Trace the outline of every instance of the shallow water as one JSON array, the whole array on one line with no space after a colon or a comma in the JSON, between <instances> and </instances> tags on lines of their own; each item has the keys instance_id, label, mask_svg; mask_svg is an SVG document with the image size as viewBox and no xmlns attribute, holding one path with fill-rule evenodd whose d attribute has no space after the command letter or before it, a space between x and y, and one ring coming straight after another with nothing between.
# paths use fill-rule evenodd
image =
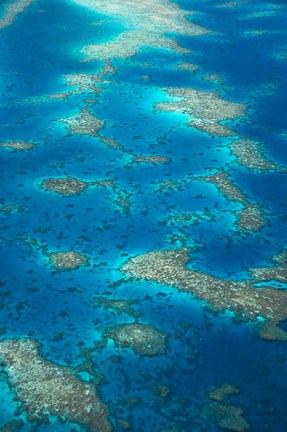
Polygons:
<instances>
[{"instance_id":1,"label":"shallow water","mask_svg":"<svg viewBox=\"0 0 287 432\"><path fill-rule=\"evenodd\" d=\"M124 31L125 25L121 20L80 6L69 0L36 0L8 26L0 31L1 72L0 77L0 141L29 141L36 145L32 150L22 151L1 148L0 180L1 184L0 205L22 205L22 211L0 212L1 225L0 254L1 269L0 306L1 340L31 338L41 342L41 356L57 364L71 367L78 378L89 381L89 374L77 375L77 367L84 362L83 349L93 349L108 326L135 322L134 317L97 306L94 299L98 296L136 301L133 308L140 312L139 322L153 326L169 335L165 355L151 357L141 356L130 349L117 347L111 339L105 347L91 351L93 368L106 378L96 386L101 399L109 408L109 421L114 431L124 430L116 420L127 419L133 432L211 432L220 430L210 412L209 391L228 382L240 387L240 394L231 397L231 403L243 409L251 431L285 432L287 427L286 404L286 341L265 341L256 334L254 322L236 322L233 311L213 312L204 301L169 286L143 280L127 280L119 267L134 256L152 251L191 247L189 268L223 279L240 280L250 279L249 268L272 266L272 258L286 249L287 190L285 173L256 171L240 165L227 146L241 136L260 142L266 158L281 166L286 166L286 44L286 2L251 0L229 8L219 8L220 2L187 0L176 2L181 9L200 11L187 19L213 32L202 36L173 35L181 46L190 49L191 53L180 53L147 46L128 59L109 59L117 72L108 74L98 86L104 89L99 93L86 89L65 99L49 99L49 95L72 91L63 77L69 74L97 74L104 63L99 60L84 62L83 46L92 43L103 43L114 39ZM189 87L204 91L218 91L223 99L248 105L245 116L225 123L237 133L235 137L212 136L187 126L187 114L155 110L155 103L174 100L163 91L167 87ZM50 424L30 421L21 399L15 400L18 390L7 378L7 365L3 364L0 379L1 398L0 427L15 419L23 419L19 431L82 431L85 426L50 416ZM223 169L248 199L263 208L267 223L260 231L241 230L236 224L236 212L242 208L241 204L224 196L214 185L198 179ZM112 179L117 183L115 189L90 187L79 195L63 196L43 190L40 182L49 177L75 177L84 181ZM85 106L106 124L98 137L71 133L59 120L77 114ZM46 245L50 252L73 250L88 257L89 265L70 271L57 271L38 245ZM168 164L130 163L133 155L159 155L172 159ZM192 222L165 223L168 216L187 212L195 216ZM161 398L155 390L156 384L164 384L171 390L168 399ZM112 148L102 141L102 137L112 138L122 145L122 151ZM170 190L160 189L159 182L175 180L179 186ZM176 65L186 62L200 66L196 71L179 70ZM128 212L116 203L123 196L129 198L130 206ZM206 80L206 74L218 74L222 80ZM283 290L286 284L275 281L271 286ZM138 405L127 404L127 398L138 398ZM38 246L28 244L26 239L36 239ZM257 30L270 31L264 34L249 33ZM4 12L5 3L0 6L0 17Z\"/></svg>"}]
</instances>

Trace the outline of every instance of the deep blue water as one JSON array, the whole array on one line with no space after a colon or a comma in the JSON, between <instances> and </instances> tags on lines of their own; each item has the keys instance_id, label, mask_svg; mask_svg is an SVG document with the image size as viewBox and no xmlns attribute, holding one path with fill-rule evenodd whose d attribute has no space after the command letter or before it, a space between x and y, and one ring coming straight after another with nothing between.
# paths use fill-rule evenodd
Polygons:
<instances>
[{"instance_id":1,"label":"deep blue water","mask_svg":"<svg viewBox=\"0 0 287 432\"><path fill-rule=\"evenodd\" d=\"M114 299L132 299L141 314L140 321L165 331L169 336L166 356L141 357L131 351L116 348L111 341L106 348L92 353L95 369L107 378L99 387L102 400L109 406L114 431L123 430L115 423L118 417L129 419L134 432L158 432L162 429L185 432L211 432L219 430L208 414L208 391L227 382L237 384L242 392L233 399L244 411L253 432L286 432L286 342L266 342L257 337L252 324L235 323L229 314L215 314L191 296L159 284L140 281L113 284L124 276L118 269L129 257L153 250L175 248L170 235L178 233L185 236L187 246L193 247L191 266L200 271L227 279L245 279L249 268L271 265L271 258L286 248L287 187L284 174L253 172L239 165L228 149L229 138L211 137L186 126L188 119L185 115L155 111L154 104L169 99L161 87L192 87L208 91L218 91L224 99L249 104L246 118L229 123L237 133L262 142L268 156L281 165L286 164L286 56L275 55L286 48L286 8L283 1L253 0L235 8L218 8L218 2L187 0L177 2L182 8L202 12L190 17L197 24L212 29L214 33L199 37L176 36L180 44L194 52L182 55L148 47L129 60L116 60L112 63L118 70L90 108L93 113L107 122L101 135L116 139L125 148L123 152L109 148L99 138L68 134L64 125L56 120L78 113L85 100L94 97L91 93L74 95L65 100L34 99L70 90L62 77L67 74L97 73L102 65L101 61L83 62L82 47L90 43L107 41L122 33L122 24L107 20L100 26L93 25L107 17L77 6L67 0L38 0L8 27L0 31L0 56L1 62L0 141L28 140L36 144L35 149L23 153L1 149L0 181L1 185L0 203L25 205L25 212L0 215L1 223L0 258L2 273L0 320L1 339L32 336L42 343L44 356L58 363L75 367L82 364L81 349L93 347L107 325L134 321L133 317L94 307L94 296L105 295ZM244 233L236 227L234 213L241 205L225 198L213 185L199 181L186 181L179 190L159 192L158 182L169 179L181 181L190 177L207 175L223 168L251 201L260 204L266 212L268 223L260 232ZM45 192L39 186L42 180L53 176L73 176L85 180L113 178L121 190L130 196L131 207L128 215L115 206L116 190L89 188L79 196L63 197ZM22 237L38 239L52 251L73 249L89 256L89 266L70 272L55 272L43 255L23 242ZM3 372L0 376L1 401L0 426L15 418L16 401ZM189 225L165 225L161 223L169 215L181 212L203 213L208 209L212 219ZM172 158L167 165L129 164L129 154L158 154ZM71 431L72 425L60 423L54 418L49 425L36 426L25 420L24 431ZM154 390L156 383L165 383L172 391L167 403L162 403ZM273 9L278 12L273 16L244 19L248 13ZM184 61L197 64L199 71L191 72L176 69L175 65ZM224 79L221 83L204 80L207 73L217 73ZM138 407L129 407L124 401L129 397L140 398ZM259 36L246 34L252 30L270 30L275 32ZM121 357L121 363L113 362L113 354ZM151 75L151 80L143 80L142 75ZM59 333L65 333L60 341L55 337Z\"/></svg>"}]
</instances>

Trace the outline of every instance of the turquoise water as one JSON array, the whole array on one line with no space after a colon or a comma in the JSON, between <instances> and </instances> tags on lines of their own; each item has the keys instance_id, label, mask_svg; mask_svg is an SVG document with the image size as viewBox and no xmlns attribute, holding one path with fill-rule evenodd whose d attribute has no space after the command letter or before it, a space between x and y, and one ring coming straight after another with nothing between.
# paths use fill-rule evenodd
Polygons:
<instances>
[{"instance_id":1,"label":"turquoise water","mask_svg":"<svg viewBox=\"0 0 287 432\"><path fill-rule=\"evenodd\" d=\"M94 306L94 297L103 295L111 299L135 300L134 308L141 313L140 322L154 326L168 334L167 352L165 356L143 357L130 350L118 348L110 340L106 347L92 352L93 368L107 378L97 387L101 398L108 406L113 431L122 431L116 419L123 418L130 422L132 431L214 432L219 430L209 413L208 391L227 382L238 385L242 391L231 400L242 408L252 431L285 432L287 427L286 406L286 342L262 340L255 334L252 323L236 323L229 314L214 314L204 303L171 287L141 280L115 283L125 277L119 268L130 257L147 252L184 246L180 242L174 243L171 236L178 233L185 238L184 245L192 248L190 266L219 278L241 280L249 277L248 268L271 266L271 258L286 248L287 187L284 173L260 173L240 166L227 148L231 138L213 137L186 126L186 115L156 111L154 104L168 99L163 87L190 87L208 91L218 91L223 99L248 104L247 116L229 123L236 133L261 142L267 156L280 165L286 166L286 46L286 7L283 1L251 1L234 8L221 8L213 1L177 1L181 8L203 12L189 17L194 22L215 32L199 37L175 36L179 43L193 51L185 55L146 46L132 58L111 60L118 73L109 74L98 96L88 91L62 99L47 99L46 95L71 91L62 76L69 74L96 74L102 66L102 61L83 62L83 47L90 43L103 43L118 36L123 30L122 23L64 0L38 0L18 16L13 24L0 31L0 56L1 60L0 141L28 141L37 145L33 150L20 152L1 148L0 180L1 184L0 204L24 206L23 212L0 213L1 225L0 255L1 269L0 327L2 339L33 337L42 344L42 356L53 362L76 369L83 361L82 351L95 345L109 325L135 322L133 317ZM235 225L235 212L241 208L240 204L226 198L213 185L199 180L187 181L223 169L245 195L264 209L268 223L260 232L244 232ZM50 417L50 425L29 422L26 413L18 411L22 401L14 401L16 389L8 383L4 364L0 378L0 427L17 418L23 419L22 431L81 431L84 427ZM130 196L130 211L126 214L116 203L118 191L101 188L89 188L79 195L64 197L42 190L39 185L44 178L71 176L87 181L113 179L121 193ZM114 139L124 147L124 152L110 148L97 137L70 134L59 119L76 115L88 100L95 97L97 102L89 105L90 112L107 122L100 135ZM39 249L29 246L22 238L33 238L47 246L50 251L74 250L89 257L89 266L66 272L55 271ZM192 224L163 224L166 217L181 212L210 215ZM164 155L172 160L169 164L130 164L131 155ZM167 385L172 393L165 402L153 390L159 382ZM168 180L180 181L179 189L160 191L157 183ZM263 9L278 11L275 15L246 20L246 15ZM176 69L176 64L187 61L200 67L193 72ZM204 76L211 73L220 75L223 81L207 81ZM277 31L257 36L247 34L251 30ZM124 402L130 397L139 398L139 404L134 407ZM115 354L121 358L119 363L114 361Z\"/></svg>"}]
</instances>

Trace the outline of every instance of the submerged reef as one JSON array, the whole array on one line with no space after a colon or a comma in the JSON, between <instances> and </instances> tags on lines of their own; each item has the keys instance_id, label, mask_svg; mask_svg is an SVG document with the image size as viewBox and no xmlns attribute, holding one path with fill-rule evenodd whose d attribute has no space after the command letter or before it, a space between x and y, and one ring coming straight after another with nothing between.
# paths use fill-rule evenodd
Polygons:
<instances>
[{"instance_id":1,"label":"submerged reef","mask_svg":"<svg viewBox=\"0 0 287 432\"><path fill-rule=\"evenodd\" d=\"M122 325L117 325L106 330L104 334L104 340L110 339L114 340L115 344L123 348L131 348L136 353L142 356L152 356L165 354L167 339L167 335L154 327L136 322Z\"/></svg>"},{"instance_id":2,"label":"submerged reef","mask_svg":"<svg viewBox=\"0 0 287 432\"><path fill-rule=\"evenodd\" d=\"M244 412L242 408L228 404L222 404L214 406L211 412L211 416L219 428L227 430L237 432L244 432L250 428L250 424L246 421L244 417L243 418Z\"/></svg>"},{"instance_id":3,"label":"submerged reef","mask_svg":"<svg viewBox=\"0 0 287 432\"><path fill-rule=\"evenodd\" d=\"M238 387L231 384L226 383L220 387L213 390L209 392L209 399L218 402L215 404L213 403L210 410L210 414L212 419L216 424L219 428L227 430L237 432L243 432L249 429L250 425L244 417L243 418L244 412L242 408L232 405L228 399L232 395L239 394L240 390Z\"/></svg>"},{"instance_id":4,"label":"submerged reef","mask_svg":"<svg viewBox=\"0 0 287 432\"><path fill-rule=\"evenodd\" d=\"M214 184L223 195L227 198L243 205L243 209L237 212L237 218L236 225L241 229L247 231L257 231L264 227L267 222L264 216L263 211L260 206L249 201L247 197L240 190L231 180L225 171L220 171L215 174L207 176L199 177L198 176L197 180L201 180L210 183Z\"/></svg>"},{"instance_id":5,"label":"submerged reef","mask_svg":"<svg viewBox=\"0 0 287 432\"><path fill-rule=\"evenodd\" d=\"M140 2L132 2L129 0L114 0L112 3L99 0L72 0L76 3L94 10L99 13L103 13L120 22L127 28L114 41L98 44L90 44L85 47L83 51L87 56L87 60L105 60L113 58L127 58L134 55L144 47L153 47L177 51L185 53L190 51L180 47L175 40L165 34L168 33L174 33L193 36L202 35L208 33L206 29L194 24L185 17L192 12L183 11L180 7L168 0L164 2L160 0L144 0Z\"/></svg>"},{"instance_id":6,"label":"submerged reef","mask_svg":"<svg viewBox=\"0 0 287 432\"><path fill-rule=\"evenodd\" d=\"M209 392L209 399L217 401L221 401L225 400L226 397L234 394L238 394L240 391L240 389L236 386L232 384L226 383L220 387L213 390Z\"/></svg>"},{"instance_id":7,"label":"submerged reef","mask_svg":"<svg viewBox=\"0 0 287 432\"><path fill-rule=\"evenodd\" d=\"M4 363L5 371L8 375L9 383L16 393L17 398L22 402L22 408L27 414L28 421L40 423L49 422L49 416L56 416L60 421L67 422L73 422L85 426L90 432L110 432L112 429L108 419L108 410L106 405L102 403L98 395L94 384L86 383L77 378L69 368L54 363L43 358L39 351L39 344L35 341L31 339L12 339L0 341L0 357Z\"/></svg>"},{"instance_id":8,"label":"submerged reef","mask_svg":"<svg viewBox=\"0 0 287 432\"><path fill-rule=\"evenodd\" d=\"M36 145L30 142L22 141L8 141L6 142L0 142L0 148L5 148L14 150L19 151L31 150L31 148L32 150L35 146Z\"/></svg>"},{"instance_id":9,"label":"submerged reef","mask_svg":"<svg viewBox=\"0 0 287 432\"><path fill-rule=\"evenodd\" d=\"M212 220L213 216L211 212L208 210L203 212L201 211L196 211L188 213L178 213L172 214L163 219L160 223L160 225L178 225L178 224L182 226L188 224L186 225L198 224L200 221L205 220Z\"/></svg>"},{"instance_id":10,"label":"submerged reef","mask_svg":"<svg viewBox=\"0 0 287 432\"><path fill-rule=\"evenodd\" d=\"M66 196L70 196L79 194L86 189L91 186L98 187L103 187L105 188L114 187L114 183L113 180L91 181L83 181L73 177L65 177L61 178L49 178L45 180L41 183L41 188L49 192L53 192L62 195Z\"/></svg>"},{"instance_id":11,"label":"submerged reef","mask_svg":"<svg viewBox=\"0 0 287 432\"><path fill-rule=\"evenodd\" d=\"M5 204L7 205L0 206L0 213L9 214L17 212L21 213L25 211L26 207L21 205L13 204Z\"/></svg>"},{"instance_id":12,"label":"submerged reef","mask_svg":"<svg viewBox=\"0 0 287 432\"><path fill-rule=\"evenodd\" d=\"M189 261L189 249L183 247L183 249L158 251L148 253L131 258L128 262L121 267L121 271L125 273L128 277L133 278L149 280L174 287L181 291L187 292L193 295L197 298L206 302L210 308L216 311L223 311L228 310L234 313L237 320L258 322L259 318L264 320L263 324L257 324L259 335L263 338L270 340L287 340L287 333L277 325L287 319L287 292L283 290L278 290L272 287L265 286L258 288L255 286L256 280L250 280L238 281L221 279L205 273L188 268L187 264Z\"/></svg>"},{"instance_id":13,"label":"submerged reef","mask_svg":"<svg viewBox=\"0 0 287 432\"><path fill-rule=\"evenodd\" d=\"M187 115L192 119L187 125L205 132L211 135L228 136L236 135L236 133L220 123L223 120L232 120L244 115L246 109L245 105L228 101L221 98L217 92L213 92L203 91L192 88L165 88L164 90L171 96L180 99L175 101L168 101L157 103L155 106L158 110L170 112L176 112Z\"/></svg>"},{"instance_id":14,"label":"submerged reef","mask_svg":"<svg viewBox=\"0 0 287 432\"><path fill-rule=\"evenodd\" d=\"M93 298L94 303L97 303L98 305L103 307L107 309L110 309L120 314L125 313L135 318L139 317L140 316L140 312L136 310L131 306L136 303L136 302L132 300L118 299L112 299L105 297L101 296L94 299Z\"/></svg>"},{"instance_id":15,"label":"submerged reef","mask_svg":"<svg viewBox=\"0 0 287 432\"><path fill-rule=\"evenodd\" d=\"M240 139L230 144L229 148L234 156L236 156L237 160L239 164L251 169L259 171L282 171L287 172L286 168L282 167L266 158L263 153L259 142L254 141L247 139Z\"/></svg>"}]
</instances>

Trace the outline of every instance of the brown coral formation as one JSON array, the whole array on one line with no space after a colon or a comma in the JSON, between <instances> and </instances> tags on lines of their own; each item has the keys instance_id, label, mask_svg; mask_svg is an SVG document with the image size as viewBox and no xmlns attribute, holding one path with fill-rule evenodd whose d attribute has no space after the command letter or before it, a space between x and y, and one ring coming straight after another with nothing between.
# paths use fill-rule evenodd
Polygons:
<instances>
[{"instance_id":1,"label":"brown coral formation","mask_svg":"<svg viewBox=\"0 0 287 432\"><path fill-rule=\"evenodd\" d=\"M57 120L67 125L68 129L71 134L89 135L97 138L99 130L103 128L105 124L104 120L99 119L95 116L86 108L82 108L79 114L69 117Z\"/></svg>"},{"instance_id":2,"label":"brown coral formation","mask_svg":"<svg viewBox=\"0 0 287 432\"><path fill-rule=\"evenodd\" d=\"M26 244L40 252L47 258L49 259L49 263L56 269L60 271L74 270L82 266L88 265L88 257L72 250L55 252L50 252L46 244L38 241L37 239L23 237L25 238L20 239Z\"/></svg>"},{"instance_id":3,"label":"brown coral formation","mask_svg":"<svg viewBox=\"0 0 287 432\"><path fill-rule=\"evenodd\" d=\"M104 336L104 340L110 339L114 340L115 344L123 348L131 348L136 353L142 356L152 356L165 354L167 339L167 335L159 330L149 325L138 323L132 323L128 324L125 324L112 327L105 331Z\"/></svg>"},{"instance_id":4,"label":"brown coral formation","mask_svg":"<svg viewBox=\"0 0 287 432\"><path fill-rule=\"evenodd\" d=\"M5 204L7 205L0 206L0 213L10 214L16 212L21 212L25 211L25 206L23 206L15 204Z\"/></svg>"},{"instance_id":5,"label":"brown coral formation","mask_svg":"<svg viewBox=\"0 0 287 432\"><path fill-rule=\"evenodd\" d=\"M206 29L196 25L186 18L187 13L175 4L169 1L153 0L144 0L140 2L132 2L129 0L115 0L111 3L98 0L91 1L87 0L74 0L79 4L95 10L99 13L103 13L118 21L122 22L127 30L123 31L115 40L105 43L87 45L84 49L84 53L88 56L87 60L97 59L98 60L105 60L113 58L127 58L134 55L146 46L160 48L184 53L189 51L180 47L176 41L170 37L167 33L176 33L194 36L201 35L208 33Z\"/></svg>"},{"instance_id":6,"label":"brown coral formation","mask_svg":"<svg viewBox=\"0 0 287 432\"><path fill-rule=\"evenodd\" d=\"M177 112L188 115L191 119L188 125L213 135L227 136L236 135L233 131L220 123L222 120L233 120L245 114L246 107L242 104L227 101L221 98L217 92L213 92L203 91L191 88L165 88L164 90L171 96L180 100L163 102L156 104L156 109L169 112Z\"/></svg>"},{"instance_id":7,"label":"brown coral formation","mask_svg":"<svg viewBox=\"0 0 287 432\"><path fill-rule=\"evenodd\" d=\"M188 268L187 264L189 260L189 249L185 249L158 251L152 252L134 257L120 268L129 277L149 280L174 287L181 291L189 292L197 298L206 302L214 311L223 311L228 310L232 311L238 320L258 322L258 319L264 319L264 332L259 329L260 336L264 337L267 331L273 335L272 339L287 340L287 333L278 326L281 322L287 319L287 292L270 287L265 286L258 288L254 286L255 280L236 281L220 279L210 275Z\"/></svg>"},{"instance_id":8,"label":"brown coral formation","mask_svg":"<svg viewBox=\"0 0 287 432\"><path fill-rule=\"evenodd\" d=\"M226 383L220 387L213 390L209 392L209 397L211 400L220 401L224 401L226 397L234 394L238 394L240 391L238 387L232 384Z\"/></svg>"},{"instance_id":9,"label":"brown coral formation","mask_svg":"<svg viewBox=\"0 0 287 432\"><path fill-rule=\"evenodd\" d=\"M182 70L191 71L195 71L199 69L199 66L194 64L188 63L181 63L177 65L176 68Z\"/></svg>"},{"instance_id":10,"label":"brown coral formation","mask_svg":"<svg viewBox=\"0 0 287 432\"><path fill-rule=\"evenodd\" d=\"M214 184L223 195L227 198L243 205L243 209L237 212L237 218L236 225L241 229L247 231L258 231L266 225L266 220L264 216L263 211L260 206L249 201L247 197L240 190L231 180L225 171L220 171L216 173L217 174L201 177L197 179Z\"/></svg>"},{"instance_id":11,"label":"brown coral formation","mask_svg":"<svg viewBox=\"0 0 287 432\"><path fill-rule=\"evenodd\" d=\"M285 251L273 257L273 261L276 266L268 267L264 267L254 268L250 269L250 273L255 280L259 282L268 282L274 280L280 282L287 283L287 252Z\"/></svg>"},{"instance_id":12,"label":"brown coral formation","mask_svg":"<svg viewBox=\"0 0 287 432\"><path fill-rule=\"evenodd\" d=\"M287 172L286 168L281 167L277 164L271 161L267 158L264 155L261 148L260 143L247 139L241 139L234 142L230 145L230 149L233 155L236 156L238 163L250 169L261 171L282 171Z\"/></svg>"},{"instance_id":13,"label":"brown coral formation","mask_svg":"<svg viewBox=\"0 0 287 432\"><path fill-rule=\"evenodd\" d=\"M51 192L57 193L64 196L70 196L79 194L91 186L98 187L110 188L114 187L114 180L90 181L83 181L73 177L64 177L62 178L49 178L44 180L41 184L42 189Z\"/></svg>"},{"instance_id":14,"label":"brown coral formation","mask_svg":"<svg viewBox=\"0 0 287 432\"><path fill-rule=\"evenodd\" d=\"M57 270L62 271L78 269L79 267L84 266L88 264L88 260L86 256L73 251L63 251L61 252L49 252L48 255L50 262Z\"/></svg>"},{"instance_id":15,"label":"brown coral formation","mask_svg":"<svg viewBox=\"0 0 287 432\"><path fill-rule=\"evenodd\" d=\"M12 339L0 341L0 356L5 365L5 370L8 376L9 382L15 391L18 399L22 401L22 408L27 414L28 420L34 422L44 422L48 420L50 415L56 417L61 421L73 422L85 426L90 432L110 432L112 429L108 419L108 410L106 405L102 403L93 384L86 383L78 379L69 368L64 367L42 358L39 352L39 345L36 341L29 339Z\"/></svg>"},{"instance_id":16,"label":"brown coral formation","mask_svg":"<svg viewBox=\"0 0 287 432\"><path fill-rule=\"evenodd\" d=\"M210 413L213 420L220 428L236 432L243 432L247 430L250 426L243 416L244 412L241 408L233 405L229 402L228 397L232 395L239 394L240 390L238 387L228 383L226 383L220 387L213 390L209 392L209 399L221 403L214 404L211 408Z\"/></svg>"},{"instance_id":17,"label":"brown coral formation","mask_svg":"<svg viewBox=\"0 0 287 432\"><path fill-rule=\"evenodd\" d=\"M16 19L18 15L25 11L25 9L31 5L35 0L14 0L14 1L7 4L4 10L4 14L1 14L0 21L0 31L4 28L13 24L14 20Z\"/></svg>"},{"instance_id":18,"label":"brown coral formation","mask_svg":"<svg viewBox=\"0 0 287 432\"><path fill-rule=\"evenodd\" d=\"M212 416L218 427L227 430L237 432L243 432L249 429L250 425L243 416L245 411L239 407L234 406L225 404L221 404L216 406L212 410Z\"/></svg>"},{"instance_id":19,"label":"brown coral formation","mask_svg":"<svg viewBox=\"0 0 287 432\"><path fill-rule=\"evenodd\" d=\"M6 142L0 142L0 147L2 148L6 148L11 149L17 151L21 151L30 150L34 148L36 146L33 143L25 141L8 141Z\"/></svg>"}]
</instances>

